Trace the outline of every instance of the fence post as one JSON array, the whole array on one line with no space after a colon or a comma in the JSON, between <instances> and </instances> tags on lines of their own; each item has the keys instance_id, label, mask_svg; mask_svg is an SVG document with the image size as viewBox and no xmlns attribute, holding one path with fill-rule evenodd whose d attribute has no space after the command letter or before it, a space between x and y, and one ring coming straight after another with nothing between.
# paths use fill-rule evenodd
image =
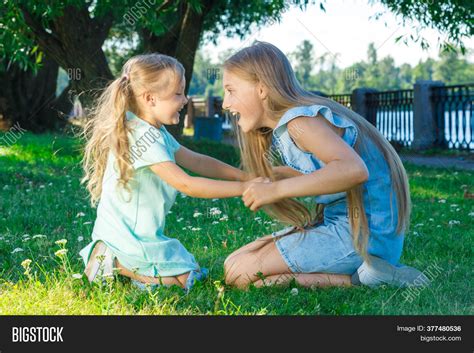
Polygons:
<instances>
[{"instance_id":1,"label":"fence post","mask_svg":"<svg viewBox=\"0 0 474 353\"><path fill-rule=\"evenodd\" d=\"M185 128L189 128L193 126L194 122L194 118L195 114L194 110L193 97L189 97L188 99L186 115L184 125Z\"/></svg>"},{"instance_id":2,"label":"fence post","mask_svg":"<svg viewBox=\"0 0 474 353\"><path fill-rule=\"evenodd\" d=\"M431 99L431 87L444 86L444 83L440 81L418 80L414 86L413 115L413 141L411 147L416 150L424 149L433 147L436 142L438 128L437 123L435 107Z\"/></svg>"},{"instance_id":3,"label":"fence post","mask_svg":"<svg viewBox=\"0 0 474 353\"><path fill-rule=\"evenodd\" d=\"M372 125L376 126L376 109L370 109L367 98L367 93L374 93L379 92L375 89L367 88L357 88L353 90L351 100L352 109L357 113L368 120Z\"/></svg>"},{"instance_id":4,"label":"fence post","mask_svg":"<svg viewBox=\"0 0 474 353\"><path fill-rule=\"evenodd\" d=\"M214 103L214 96L210 95L206 97L206 116L209 117L214 117L215 112Z\"/></svg>"}]
</instances>

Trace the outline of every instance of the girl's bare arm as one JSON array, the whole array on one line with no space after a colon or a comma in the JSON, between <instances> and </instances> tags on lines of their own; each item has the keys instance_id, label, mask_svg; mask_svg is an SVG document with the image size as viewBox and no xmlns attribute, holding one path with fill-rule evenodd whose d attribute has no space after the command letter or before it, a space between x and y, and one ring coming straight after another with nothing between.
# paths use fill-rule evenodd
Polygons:
<instances>
[{"instance_id":1,"label":"girl's bare arm","mask_svg":"<svg viewBox=\"0 0 474 353\"><path fill-rule=\"evenodd\" d=\"M289 122L288 130L293 139L302 149L315 155L317 158L325 163L324 167L310 174L296 177L286 180L282 180L278 186L279 192L283 197L294 197L312 195L330 194L345 191L367 180L369 175L367 167L361 157L331 128L330 123L326 121L324 117L319 114L316 118L312 117L299 117ZM292 124L297 125L303 132L296 132L291 128Z\"/></svg>"},{"instance_id":2,"label":"girl's bare arm","mask_svg":"<svg viewBox=\"0 0 474 353\"><path fill-rule=\"evenodd\" d=\"M175 153L175 157L177 164L198 174L207 177L228 180L234 180L241 181L248 180L246 173L239 169L229 165L214 158L193 151L183 146L181 146L179 150Z\"/></svg>"},{"instance_id":3,"label":"girl's bare arm","mask_svg":"<svg viewBox=\"0 0 474 353\"><path fill-rule=\"evenodd\" d=\"M216 180L199 177L194 177L189 175L175 163L169 161L156 164L149 168L163 180L181 192L192 197L205 198L223 198L239 196L241 195L250 182L228 181ZM257 182L261 179L255 179L252 181Z\"/></svg>"},{"instance_id":4,"label":"girl's bare arm","mask_svg":"<svg viewBox=\"0 0 474 353\"><path fill-rule=\"evenodd\" d=\"M275 202L284 198L330 194L345 191L368 180L369 172L364 162L356 152L349 146L342 139L337 133L333 131L328 122L321 116L315 117L299 117L289 122L289 124L298 124L299 131L304 132L292 135L291 125L288 129L292 138L301 149L313 153L317 158L325 163L324 167L312 173L298 176L269 183L252 183L243 195L244 204L254 211L263 205Z\"/></svg>"},{"instance_id":5,"label":"girl's bare arm","mask_svg":"<svg viewBox=\"0 0 474 353\"><path fill-rule=\"evenodd\" d=\"M275 166L277 167L273 167L273 172L275 175L277 179L282 179L294 177L303 175L303 174L292 168L288 166Z\"/></svg>"}]
</instances>

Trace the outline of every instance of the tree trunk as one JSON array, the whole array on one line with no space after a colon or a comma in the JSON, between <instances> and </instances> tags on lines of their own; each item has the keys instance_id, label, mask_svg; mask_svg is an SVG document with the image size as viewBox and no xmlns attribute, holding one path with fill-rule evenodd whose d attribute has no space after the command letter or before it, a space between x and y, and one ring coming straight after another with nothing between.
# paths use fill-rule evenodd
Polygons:
<instances>
[{"instance_id":1,"label":"tree trunk","mask_svg":"<svg viewBox=\"0 0 474 353\"><path fill-rule=\"evenodd\" d=\"M52 20L49 26L51 33L47 32L41 24L41 20L24 7L21 8L25 21L35 35L35 39L46 54L53 59L67 72L70 83L72 94L81 95L81 102L88 104L96 90L103 88L107 81L112 80L113 76L109 68L102 46L113 23L113 18L110 13L100 18L91 18L86 5L79 7L69 5L64 10L63 15Z\"/></svg>"},{"instance_id":2,"label":"tree trunk","mask_svg":"<svg viewBox=\"0 0 474 353\"><path fill-rule=\"evenodd\" d=\"M198 48L202 32L205 17L212 7L213 0L207 0L203 2L203 8L201 13L194 11L188 3L180 15L180 20L164 34L159 36L154 35L148 31L142 31L142 39L146 50L150 52L157 52L175 57L182 63L185 69L185 77L186 81L185 94L187 94L192 77L195 55ZM182 135L186 110L183 110L179 124L175 126L170 126L168 129L172 134L178 137Z\"/></svg>"},{"instance_id":3,"label":"tree trunk","mask_svg":"<svg viewBox=\"0 0 474 353\"><path fill-rule=\"evenodd\" d=\"M31 70L24 71L16 64L11 65L7 71L5 66L0 71L0 81L3 83L0 86L0 114L3 119L3 128L7 128L12 125L19 124L21 128L35 132L41 132L58 128L65 123L59 119L55 106L57 101L56 93L58 70L59 66L55 61L47 57L43 58L43 65L35 75Z\"/></svg>"}]
</instances>

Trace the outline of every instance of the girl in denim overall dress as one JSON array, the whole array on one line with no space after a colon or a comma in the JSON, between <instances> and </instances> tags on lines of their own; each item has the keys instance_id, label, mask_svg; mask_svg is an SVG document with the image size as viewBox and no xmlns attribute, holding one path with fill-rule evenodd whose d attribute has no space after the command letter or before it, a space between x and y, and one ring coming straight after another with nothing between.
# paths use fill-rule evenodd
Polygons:
<instances>
[{"instance_id":1,"label":"girl in denim overall dress","mask_svg":"<svg viewBox=\"0 0 474 353\"><path fill-rule=\"evenodd\" d=\"M417 269L399 263L403 247L404 237L409 225L411 203L406 172L398 155L381 133L365 119L351 110L329 99L317 96L301 88L285 55L274 45L261 41L232 55L224 64L223 82L225 91L223 107L238 116L239 141L244 169L251 174L268 178L268 182L253 182L243 194L244 205L255 211L261 207L270 215L289 227L261 238L237 250L228 257L224 264L227 284L245 288L251 283L257 286L288 283L291 279L304 286L349 286L355 284L374 286L385 283L398 286L427 284L427 278Z\"/></svg>"}]
</instances>

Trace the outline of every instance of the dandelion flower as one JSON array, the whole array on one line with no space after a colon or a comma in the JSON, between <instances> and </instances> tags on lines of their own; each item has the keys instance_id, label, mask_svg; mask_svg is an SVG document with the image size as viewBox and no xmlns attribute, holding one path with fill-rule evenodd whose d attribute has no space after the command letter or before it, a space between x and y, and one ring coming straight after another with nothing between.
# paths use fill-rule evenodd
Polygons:
<instances>
[{"instance_id":1,"label":"dandelion flower","mask_svg":"<svg viewBox=\"0 0 474 353\"><path fill-rule=\"evenodd\" d=\"M62 246L66 244L67 243L67 239L61 239L56 241L55 240L55 244L56 244L60 246Z\"/></svg>"},{"instance_id":2,"label":"dandelion flower","mask_svg":"<svg viewBox=\"0 0 474 353\"><path fill-rule=\"evenodd\" d=\"M290 291L291 295L295 296L298 295L298 291L299 292L297 288L292 288L291 293Z\"/></svg>"},{"instance_id":3,"label":"dandelion flower","mask_svg":"<svg viewBox=\"0 0 474 353\"><path fill-rule=\"evenodd\" d=\"M21 264L21 265L25 270L29 268L29 267L32 262L32 260L30 259L26 259L22 261Z\"/></svg>"},{"instance_id":4,"label":"dandelion flower","mask_svg":"<svg viewBox=\"0 0 474 353\"><path fill-rule=\"evenodd\" d=\"M211 207L209 211L211 215L218 215L222 213L222 211L217 207Z\"/></svg>"},{"instance_id":5,"label":"dandelion flower","mask_svg":"<svg viewBox=\"0 0 474 353\"><path fill-rule=\"evenodd\" d=\"M67 249L61 249L59 250L58 250L55 252L55 256L62 258L62 257L66 256L66 255L68 251Z\"/></svg>"}]
</instances>

